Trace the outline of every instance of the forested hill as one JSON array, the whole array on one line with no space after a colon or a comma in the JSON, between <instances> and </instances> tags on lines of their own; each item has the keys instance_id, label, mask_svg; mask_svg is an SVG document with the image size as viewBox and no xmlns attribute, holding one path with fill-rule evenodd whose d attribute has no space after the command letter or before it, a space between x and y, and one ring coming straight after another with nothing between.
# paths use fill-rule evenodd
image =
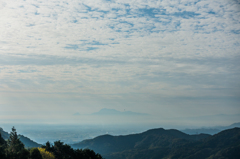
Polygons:
<instances>
[{"instance_id":1,"label":"forested hill","mask_svg":"<svg viewBox=\"0 0 240 159\"><path fill-rule=\"evenodd\" d=\"M123 136L116 136L106 135L100 136L90 140L85 140L79 143L71 145L74 148L88 148L92 149L101 154L109 156L109 155L114 153L132 150L136 151L159 148L172 147L173 147L187 143L191 141L194 141L209 137L211 136L206 134L193 135L189 135L177 130L172 129L170 130L165 130L161 128L157 129L153 129L139 134L135 134Z\"/></svg>"},{"instance_id":2,"label":"forested hill","mask_svg":"<svg viewBox=\"0 0 240 159\"><path fill-rule=\"evenodd\" d=\"M184 133L177 130L165 130L161 128L147 131L139 134L135 134L123 136L116 136L106 135L100 136L90 140L85 140L79 143L71 145L74 148L89 148L103 155L107 159L123 159L125 158L134 159L157 158L155 159L166 158L207 158L211 159L218 158L239 158L240 154L240 128L236 128L223 131L213 136L205 134L193 135L188 135Z\"/></svg>"},{"instance_id":3,"label":"forested hill","mask_svg":"<svg viewBox=\"0 0 240 159\"><path fill-rule=\"evenodd\" d=\"M22 135L18 135L20 139L20 140L25 146L26 147L30 147L28 148L35 147L39 147L42 145L40 144L39 144L30 139L29 138ZM3 139L6 140L9 138L9 133L5 132L2 128L0 128L0 132L2 136Z\"/></svg>"}]
</instances>

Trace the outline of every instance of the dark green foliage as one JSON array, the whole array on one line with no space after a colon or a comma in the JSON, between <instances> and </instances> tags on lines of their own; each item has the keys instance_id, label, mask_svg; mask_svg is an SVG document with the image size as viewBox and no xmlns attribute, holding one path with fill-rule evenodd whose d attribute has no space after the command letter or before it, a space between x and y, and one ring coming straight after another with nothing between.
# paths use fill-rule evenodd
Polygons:
<instances>
[{"instance_id":1,"label":"dark green foliage","mask_svg":"<svg viewBox=\"0 0 240 159\"><path fill-rule=\"evenodd\" d=\"M54 142L54 145L50 146L52 145L48 142L47 141L46 145L41 146L47 150L45 151L53 152L54 155L56 159L102 159L102 156L100 154L96 154L93 150L86 149L82 150L78 149L75 150L68 145L60 141L58 141Z\"/></svg>"},{"instance_id":2,"label":"dark green foliage","mask_svg":"<svg viewBox=\"0 0 240 159\"><path fill-rule=\"evenodd\" d=\"M38 148L33 148L29 150L25 148L24 149L24 144L21 142L20 137L22 136L18 136L15 128L13 127L8 139L7 142L1 137L1 132L0 135L0 159L42 159L42 156ZM54 145L52 145L48 142L47 141L46 145L41 146L47 151L53 153L56 159L102 159L102 157L100 154L96 154L93 150L86 149L82 150L83 149L79 150L80 149L75 150L68 145L60 141L56 141L55 143L54 141ZM28 140L26 141L32 141L30 140L26 139Z\"/></svg>"},{"instance_id":3,"label":"dark green foliage","mask_svg":"<svg viewBox=\"0 0 240 159\"><path fill-rule=\"evenodd\" d=\"M15 159L29 159L29 155L30 155L29 151L26 149L22 149L18 154L19 156Z\"/></svg>"},{"instance_id":4,"label":"dark green foliage","mask_svg":"<svg viewBox=\"0 0 240 159\"><path fill-rule=\"evenodd\" d=\"M50 143L51 142L47 141L45 146L43 145L41 146L47 150L45 151L53 152L54 150L53 146L52 148Z\"/></svg>"},{"instance_id":5,"label":"dark green foliage","mask_svg":"<svg viewBox=\"0 0 240 159\"><path fill-rule=\"evenodd\" d=\"M6 142L2 137L1 132L0 135L0 146L6 146L7 143Z\"/></svg>"},{"instance_id":6,"label":"dark green foliage","mask_svg":"<svg viewBox=\"0 0 240 159\"><path fill-rule=\"evenodd\" d=\"M60 141L56 141L55 143L54 141L54 148L53 146L54 150L54 154L57 159L69 159L74 155L74 151L69 145L65 144L62 144L64 143Z\"/></svg>"},{"instance_id":7,"label":"dark green foliage","mask_svg":"<svg viewBox=\"0 0 240 159\"><path fill-rule=\"evenodd\" d=\"M32 148L30 151L30 159L42 159L42 157L39 150L37 149L39 148Z\"/></svg>"},{"instance_id":8,"label":"dark green foliage","mask_svg":"<svg viewBox=\"0 0 240 159\"><path fill-rule=\"evenodd\" d=\"M102 159L102 156L101 155L97 153L97 155L93 150L87 149L83 149L85 150L77 150L81 152L80 154L82 154L83 158L84 159L90 159L88 158L95 159Z\"/></svg>"},{"instance_id":9,"label":"dark green foliage","mask_svg":"<svg viewBox=\"0 0 240 159\"><path fill-rule=\"evenodd\" d=\"M0 132L0 159L5 159L6 158L5 151L7 144L6 142L2 137Z\"/></svg>"},{"instance_id":10,"label":"dark green foliage","mask_svg":"<svg viewBox=\"0 0 240 159\"><path fill-rule=\"evenodd\" d=\"M29 157L29 152L26 148L25 150L23 143L20 140L18 136L15 128L13 127L8 139L7 142L1 137L0 138L0 158L3 159L28 159Z\"/></svg>"},{"instance_id":11,"label":"dark green foliage","mask_svg":"<svg viewBox=\"0 0 240 159\"><path fill-rule=\"evenodd\" d=\"M10 158L17 159L21 159L25 158L26 151L24 149L24 145L20 140L18 137L17 133L15 128L13 126L12 131L10 134L10 136L7 142L7 157Z\"/></svg>"}]
</instances>

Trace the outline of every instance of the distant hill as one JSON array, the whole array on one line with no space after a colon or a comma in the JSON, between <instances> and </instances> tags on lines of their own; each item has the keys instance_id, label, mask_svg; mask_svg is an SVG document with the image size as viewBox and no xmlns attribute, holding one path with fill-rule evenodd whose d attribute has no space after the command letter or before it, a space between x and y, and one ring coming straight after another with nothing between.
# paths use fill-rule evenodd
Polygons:
<instances>
[{"instance_id":1,"label":"distant hill","mask_svg":"<svg viewBox=\"0 0 240 159\"><path fill-rule=\"evenodd\" d=\"M39 147L42 145L40 144L39 144L33 141L27 137L26 137L22 135L18 135L20 139L20 140L25 146L26 147L30 147L28 148L33 147ZM0 128L0 132L2 136L3 139L6 140L9 138L9 133L5 132L2 128Z\"/></svg>"},{"instance_id":2,"label":"distant hill","mask_svg":"<svg viewBox=\"0 0 240 159\"><path fill-rule=\"evenodd\" d=\"M220 129L221 130L229 129L237 127L240 128L240 122L236 123L234 123L228 126L217 126L216 128Z\"/></svg>"},{"instance_id":3,"label":"distant hill","mask_svg":"<svg viewBox=\"0 0 240 159\"><path fill-rule=\"evenodd\" d=\"M240 122L236 123L235 123L228 126L219 126L207 128L193 129L188 129L180 130L183 132L192 135L190 134L195 134L202 133L209 134L213 135L218 133L224 130L233 128L237 127L240 128Z\"/></svg>"},{"instance_id":4,"label":"distant hill","mask_svg":"<svg viewBox=\"0 0 240 159\"><path fill-rule=\"evenodd\" d=\"M114 109L110 109L104 108L99 111L91 114L92 115L149 115L144 113L140 113L129 111L123 111L125 112L118 111Z\"/></svg>"},{"instance_id":5,"label":"distant hill","mask_svg":"<svg viewBox=\"0 0 240 159\"><path fill-rule=\"evenodd\" d=\"M8 140L9 134L6 132L1 128L0 127L0 131L2 138L6 140L7 138Z\"/></svg>"},{"instance_id":6,"label":"distant hill","mask_svg":"<svg viewBox=\"0 0 240 159\"><path fill-rule=\"evenodd\" d=\"M205 138L209 137L210 135L205 134L195 135L189 135L173 129L171 130L165 130L161 128L159 129L153 129L139 134L135 134L123 136L117 136L105 135L97 137L93 139L87 140L85 140L79 143L71 145L74 148L87 148L92 149L97 152L103 155L107 156L111 156L112 154L131 150L137 151L149 149L162 148L174 146L179 145L181 145L190 141L196 141Z\"/></svg>"},{"instance_id":7,"label":"distant hill","mask_svg":"<svg viewBox=\"0 0 240 159\"><path fill-rule=\"evenodd\" d=\"M20 137L20 141L26 146L24 147L41 147L41 144L39 144L30 139L29 138L22 135L17 135Z\"/></svg>"},{"instance_id":8,"label":"distant hill","mask_svg":"<svg viewBox=\"0 0 240 159\"><path fill-rule=\"evenodd\" d=\"M92 149L96 152L102 154L104 158L109 159L143 159L147 158L149 159L174 158L178 159L183 158L201 159L204 158L214 159L221 158L229 158L234 159L240 157L240 128L236 128L223 131L213 136L205 134L193 135L189 135L174 129L168 130L161 129L153 129L139 134L135 134L123 136L119 136L103 135L89 140L85 140L79 143L71 145L74 148L87 148Z\"/></svg>"}]
</instances>

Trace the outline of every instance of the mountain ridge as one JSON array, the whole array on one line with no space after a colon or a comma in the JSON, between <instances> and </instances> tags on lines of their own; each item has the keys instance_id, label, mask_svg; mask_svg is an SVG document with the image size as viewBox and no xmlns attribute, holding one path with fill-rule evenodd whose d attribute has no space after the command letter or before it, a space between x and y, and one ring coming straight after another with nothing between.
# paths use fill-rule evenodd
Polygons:
<instances>
[{"instance_id":1,"label":"mountain ridge","mask_svg":"<svg viewBox=\"0 0 240 159\"><path fill-rule=\"evenodd\" d=\"M145 113L140 113L129 111L122 111L124 112L113 109L104 108L99 111L91 114L92 115L150 115Z\"/></svg>"},{"instance_id":2,"label":"mountain ridge","mask_svg":"<svg viewBox=\"0 0 240 159\"><path fill-rule=\"evenodd\" d=\"M235 122L237 123L234 123L230 125L226 126L221 126L209 127L203 128L193 129L189 129L179 130L181 131L188 134L192 135L193 134L204 133L212 135L216 134L224 130L233 128L238 127L240 128L240 122Z\"/></svg>"},{"instance_id":3,"label":"mountain ridge","mask_svg":"<svg viewBox=\"0 0 240 159\"><path fill-rule=\"evenodd\" d=\"M107 135L102 135L97 137L93 139L83 140L82 142L75 144L70 145L74 148L88 148L93 149L97 152L103 154L105 154L109 152L109 150L113 152L122 151L129 149L138 148L144 148L154 146L151 142L155 142L155 146L161 142L164 142L164 145L169 145L172 140L179 140L179 144L181 142L185 142L185 140L191 141L198 140L208 137L211 135L203 134L199 134L197 138L196 135L189 135L175 129L166 130L162 128L157 128L155 129L151 129L141 133L136 134L124 135L117 136Z\"/></svg>"},{"instance_id":4,"label":"mountain ridge","mask_svg":"<svg viewBox=\"0 0 240 159\"><path fill-rule=\"evenodd\" d=\"M225 155L225 156L230 156L234 159L239 155L240 157L240 128L235 128L222 131L216 135L200 134L191 135L187 134L175 129L166 130L162 128L155 129L151 129L141 133L135 134L115 136L109 135L102 135L92 139L85 140L79 143L74 144L70 145L74 148L87 148L92 149L96 152L100 153L107 159L120 159L127 158L132 159L157 158L155 159L164 158L187 158L192 159L199 158L205 158L214 159L220 158Z\"/></svg>"}]
</instances>

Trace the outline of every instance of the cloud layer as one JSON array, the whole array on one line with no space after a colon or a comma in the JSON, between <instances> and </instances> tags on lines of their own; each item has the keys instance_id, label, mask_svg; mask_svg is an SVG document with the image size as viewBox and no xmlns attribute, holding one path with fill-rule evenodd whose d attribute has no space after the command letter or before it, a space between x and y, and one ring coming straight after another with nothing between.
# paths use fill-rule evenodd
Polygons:
<instances>
[{"instance_id":1,"label":"cloud layer","mask_svg":"<svg viewBox=\"0 0 240 159\"><path fill-rule=\"evenodd\" d=\"M204 115L222 113L232 114L240 111L239 104L240 85L239 81L240 75L239 55L240 45L240 5L238 1L212 0L160 0L153 1L139 0L104 0L100 1L86 0L19 0L0 1L0 108L7 114L16 111L34 113L41 115L49 110L56 111L55 115L67 113L72 114L80 110L90 113L105 107L119 110L126 109L133 111L137 109L141 112L157 115L173 116Z\"/></svg>"}]
</instances>

